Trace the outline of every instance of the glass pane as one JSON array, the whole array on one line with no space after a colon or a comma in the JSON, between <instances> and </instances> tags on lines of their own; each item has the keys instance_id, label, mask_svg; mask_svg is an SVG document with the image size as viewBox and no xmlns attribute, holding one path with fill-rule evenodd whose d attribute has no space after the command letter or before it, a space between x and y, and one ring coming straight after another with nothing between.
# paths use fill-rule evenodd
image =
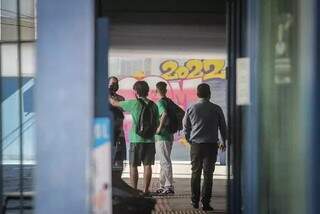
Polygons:
<instances>
[{"instance_id":1,"label":"glass pane","mask_svg":"<svg viewBox=\"0 0 320 214\"><path fill-rule=\"evenodd\" d=\"M299 25L298 7L299 1L295 0L261 0L261 6L262 16L260 37L261 45L259 61L260 103L260 149L261 155L260 176L261 200L260 213L305 213L305 179L306 169L304 159L304 151L306 147L304 140L304 130L302 118L299 114L303 106L300 87L303 76L303 71L299 70L299 43L298 32L302 29Z\"/></svg>"},{"instance_id":2,"label":"glass pane","mask_svg":"<svg viewBox=\"0 0 320 214\"><path fill-rule=\"evenodd\" d=\"M17 44L2 44L1 53L1 68L2 74L1 78L2 88L1 87L2 97L1 103L2 111L2 141L3 145L2 149L3 153L3 184L5 192L16 192L20 191L19 170L20 158L20 140L22 140L23 146L23 158L24 162L23 171L23 191L29 191L33 190L32 180L35 158L35 140L34 135L35 127L34 104L33 106L34 80L33 76L35 65L34 44L28 43L22 45L22 57L25 60L22 63L22 71L25 71L28 75L22 76L22 86L20 91L19 81L17 54ZM22 102L20 107L20 93L22 93ZM20 122L20 108L22 111L22 117Z\"/></svg>"},{"instance_id":3,"label":"glass pane","mask_svg":"<svg viewBox=\"0 0 320 214\"><path fill-rule=\"evenodd\" d=\"M18 77L18 48L16 44L3 44L1 48L2 48L1 57L1 68L2 76L13 76Z\"/></svg>"},{"instance_id":4,"label":"glass pane","mask_svg":"<svg viewBox=\"0 0 320 214\"><path fill-rule=\"evenodd\" d=\"M22 43L21 46L21 54L22 72L23 76L34 76L35 72L35 70L36 64L35 66L36 60L36 52L35 43Z\"/></svg>"},{"instance_id":5,"label":"glass pane","mask_svg":"<svg viewBox=\"0 0 320 214\"><path fill-rule=\"evenodd\" d=\"M25 41L26 39L27 41L34 40L35 38L35 9L34 0L20 0L20 14L21 20L20 18L21 24L21 40Z\"/></svg>"},{"instance_id":6,"label":"glass pane","mask_svg":"<svg viewBox=\"0 0 320 214\"><path fill-rule=\"evenodd\" d=\"M18 165L20 161L19 151L20 149L19 145L20 143L20 131L19 108L19 84L17 66L17 45L4 45L4 43L1 47L1 69L2 73L1 80L1 90L2 94L1 103L2 119L1 123L2 133L2 141L3 163L3 180L4 192L19 191L19 169Z\"/></svg>"},{"instance_id":7,"label":"glass pane","mask_svg":"<svg viewBox=\"0 0 320 214\"><path fill-rule=\"evenodd\" d=\"M34 135L35 131L35 124L34 101L34 87L35 79L34 81L35 69L35 43L23 43L21 48L22 52L22 59L21 57L22 65L22 75L23 79L22 94L22 106L23 116L22 120L23 144L24 148L23 153L25 164L29 165L33 165L35 161L35 139Z\"/></svg>"},{"instance_id":8,"label":"glass pane","mask_svg":"<svg viewBox=\"0 0 320 214\"><path fill-rule=\"evenodd\" d=\"M35 115L33 102L34 94L34 82L35 82L33 77L23 77L22 96L23 101L22 104L22 125L21 125L23 141L23 179L24 191L34 191L33 178L33 174L35 166Z\"/></svg>"},{"instance_id":9,"label":"glass pane","mask_svg":"<svg viewBox=\"0 0 320 214\"><path fill-rule=\"evenodd\" d=\"M18 39L17 34L18 36L17 27L17 5L15 0L1 0L1 6L0 4L1 14L1 40L4 41L15 41Z\"/></svg>"}]
</instances>

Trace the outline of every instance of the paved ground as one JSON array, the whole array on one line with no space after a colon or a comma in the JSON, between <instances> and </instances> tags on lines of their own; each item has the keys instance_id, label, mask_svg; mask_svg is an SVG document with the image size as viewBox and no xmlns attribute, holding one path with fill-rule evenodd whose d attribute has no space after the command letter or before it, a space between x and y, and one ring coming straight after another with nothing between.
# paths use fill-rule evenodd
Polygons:
<instances>
[{"instance_id":1,"label":"paved ground","mask_svg":"<svg viewBox=\"0 0 320 214\"><path fill-rule=\"evenodd\" d=\"M175 181L175 186L176 194L172 196L161 197L159 196L155 197L157 201L154 214L171 213L183 214L186 213L205 213L201 209L197 210L198 209L193 209L190 203L190 178L176 178ZM214 181L213 194L213 198L211 204L214 208L214 212L207 212L210 213L226 213L227 207L226 208L227 203L227 199L226 190L227 186L226 184L226 180L222 179L215 179ZM151 186L152 191L155 191L157 188L157 179L153 179ZM138 188L142 190L142 180L140 177ZM126 177L125 181L128 182L128 180Z\"/></svg>"},{"instance_id":2,"label":"paved ground","mask_svg":"<svg viewBox=\"0 0 320 214\"><path fill-rule=\"evenodd\" d=\"M174 182L176 193L174 196L164 197L154 197L157 199L157 203L154 214L175 213L179 214L188 213L205 213L202 211L193 209L190 203L190 178L175 178L175 184ZM226 203L227 205L226 188L227 188L225 179L214 179L213 196L211 205L215 208L215 211L210 213L226 213ZM18 182L19 174L19 169L17 166L11 165L9 166L4 166L4 187L4 192L14 192L19 191L19 180ZM24 191L30 191L33 189L32 180L32 175L34 166L24 166ZM157 183L158 179L154 178L152 181L151 188L154 192L158 187ZM223 171L223 167L220 174L220 170L216 170L215 177L221 178L225 177ZM19 210L8 210L7 214L14 214L19 213ZM10 203L9 207L15 207L19 205L17 201ZM142 177L139 180L139 188L142 189ZM190 174L190 170L185 169L181 170L188 174ZM23 212L26 214L33 213L32 211L26 210ZM27 200L26 205L30 205L33 203ZM128 178L123 179L128 182ZM184 176L186 175L180 174Z\"/></svg>"}]
</instances>

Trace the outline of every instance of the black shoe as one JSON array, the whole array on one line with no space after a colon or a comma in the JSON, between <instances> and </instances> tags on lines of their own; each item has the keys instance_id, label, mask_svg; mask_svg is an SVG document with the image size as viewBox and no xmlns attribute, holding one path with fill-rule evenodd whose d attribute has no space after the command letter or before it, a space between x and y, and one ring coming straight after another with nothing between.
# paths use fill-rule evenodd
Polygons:
<instances>
[{"instance_id":1,"label":"black shoe","mask_svg":"<svg viewBox=\"0 0 320 214\"><path fill-rule=\"evenodd\" d=\"M199 207L199 203L197 202L192 202L191 200L191 205L192 205L194 209L198 209Z\"/></svg>"},{"instance_id":2,"label":"black shoe","mask_svg":"<svg viewBox=\"0 0 320 214\"><path fill-rule=\"evenodd\" d=\"M142 195L143 197L147 197L148 198L152 197L153 194L150 192L143 192Z\"/></svg>"},{"instance_id":3,"label":"black shoe","mask_svg":"<svg viewBox=\"0 0 320 214\"><path fill-rule=\"evenodd\" d=\"M212 211L215 209L209 205L203 205L202 208L203 211Z\"/></svg>"}]
</instances>

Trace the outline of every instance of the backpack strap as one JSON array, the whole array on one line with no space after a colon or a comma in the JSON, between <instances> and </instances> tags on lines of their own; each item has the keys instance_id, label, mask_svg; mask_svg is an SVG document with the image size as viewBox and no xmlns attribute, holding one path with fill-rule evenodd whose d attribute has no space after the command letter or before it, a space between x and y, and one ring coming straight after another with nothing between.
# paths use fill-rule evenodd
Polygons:
<instances>
[{"instance_id":1,"label":"backpack strap","mask_svg":"<svg viewBox=\"0 0 320 214\"><path fill-rule=\"evenodd\" d=\"M171 103L171 99L167 97L164 97L160 99L163 100L166 104L166 111L168 111L169 105Z\"/></svg>"},{"instance_id":2,"label":"backpack strap","mask_svg":"<svg viewBox=\"0 0 320 214\"><path fill-rule=\"evenodd\" d=\"M140 103L141 105L145 106L147 104L142 100L144 99L138 98L137 99Z\"/></svg>"},{"instance_id":3,"label":"backpack strap","mask_svg":"<svg viewBox=\"0 0 320 214\"><path fill-rule=\"evenodd\" d=\"M155 103L151 100L148 100L148 102L146 102L142 99L141 98L137 98L137 99L141 104L141 105L149 107L153 105L151 104Z\"/></svg>"}]
</instances>

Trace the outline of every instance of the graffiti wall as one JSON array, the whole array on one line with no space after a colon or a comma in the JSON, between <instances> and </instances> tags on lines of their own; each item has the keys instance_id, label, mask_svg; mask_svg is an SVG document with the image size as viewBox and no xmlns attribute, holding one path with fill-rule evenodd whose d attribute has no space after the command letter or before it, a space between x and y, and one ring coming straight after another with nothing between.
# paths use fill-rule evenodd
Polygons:
<instances>
[{"instance_id":1,"label":"graffiti wall","mask_svg":"<svg viewBox=\"0 0 320 214\"><path fill-rule=\"evenodd\" d=\"M110 58L110 74L118 77L120 81L119 84L120 88L119 93L127 99L134 99L134 93L132 89L134 83L138 80L144 80L148 82L150 89L149 98L156 102L159 99L155 93L156 83L160 81L165 81L168 85L168 96L181 107L186 110L190 104L191 105L197 101L196 90L197 85L203 82L209 83L212 91L212 101L220 105L226 114L226 97L227 85L225 67L226 63L224 59L173 59L151 58L138 59ZM172 159L178 161L185 161L189 160L189 154L188 145L179 132L175 137L175 141L172 153ZM129 131L131 127L131 119L130 115L126 115L124 126L127 140Z\"/></svg>"}]
</instances>

